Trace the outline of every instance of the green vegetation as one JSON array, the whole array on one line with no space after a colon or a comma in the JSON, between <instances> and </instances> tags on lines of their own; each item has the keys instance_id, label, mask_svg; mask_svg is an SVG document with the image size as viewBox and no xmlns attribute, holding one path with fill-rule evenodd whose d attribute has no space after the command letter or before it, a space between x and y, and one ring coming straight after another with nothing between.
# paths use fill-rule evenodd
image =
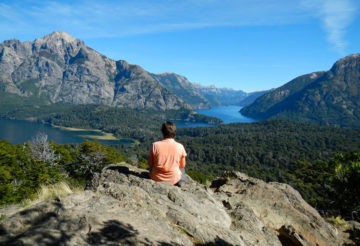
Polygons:
<instances>
[{"instance_id":1,"label":"green vegetation","mask_svg":"<svg viewBox=\"0 0 360 246\"><path fill-rule=\"evenodd\" d=\"M256 177L268 181L277 181L288 182L287 172L290 171L297 165L298 161L307 161L314 162L318 160L326 161L332 158L336 154L340 152L344 153L359 150L360 142L360 129L343 129L313 125L282 120L272 120L255 123L247 123L223 125L212 127L184 128L178 129L177 134L177 140L184 144L188 154L188 158L189 168L199 171L203 174L215 177L221 175L224 170L238 170L246 173L250 176ZM153 137L132 148L122 150L127 155L138 155L139 159L146 159Z\"/></svg>"},{"instance_id":2,"label":"green vegetation","mask_svg":"<svg viewBox=\"0 0 360 246\"><path fill-rule=\"evenodd\" d=\"M290 182L295 188L299 190L302 195L309 203L320 211L329 215L340 215L347 219L351 219L360 220L360 152L352 152L345 154L338 154L333 158L327 162L321 161L317 161L313 163L307 162L299 162L293 170L288 175Z\"/></svg>"},{"instance_id":3,"label":"green vegetation","mask_svg":"<svg viewBox=\"0 0 360 246\"><path fill-rule=\"evenodd\" d=\"M336 217L332 216L328 218L326 218L326 222L327 221L333 224L334 225L346 226L347 224L345 220L340 217L342 216L338 216Z\"/></svg>"},{"instance_id":4,"label":"green vegetation","mask_svg":"<svg viewBox=\"0 0 360 246\"><path fill-rule=\"evenodd\" d=\"M188 154L187 161L187 173L194 179L202 183L206 183L215 177L221 175L226 170L235 170L243 172L253 177L260 178L266 181L274 181L287 183L299 190L304 199L321 212L330 215L341 215L346 219L360 215L357 209L360 205L359 198L359 185L356 180L360 180L357 169L356 154L336 155L340 153L358 152L360 144L360 129L344 129L306 124L282 120L271 120L262 122L247 124L232 124L213 127L191 128L178 129L177 140L183 144ZM137 155L140 162L144 165L152 139L130 148L122 148L121 150L126 156ZM354 161L348 163L349 158ZM351 180L351 184L344 182ZM345 155L344 159L339 158Z\"/></svg>"},{"instance_id":5,"label":"green vegetation","mask_svg":"<svg viewBox=\"0 0 360 246\"><path fill-rule=\"evenodd\" d=\"M36 192L41 186L54 184L63 181L68 183L72 186L84 186L94 173L99 171L107 164L125 161L129 162L128 159L110 147L102 145L97 142L86 141L78 145L68 145L70 144L60 145L46 141L46 138L39 138L41 141L34 141L20 145L13 145L0 139L0 205L18 203L25 199L35 199L40 196Z\"/></svg>"},{"instance_id":6,"label":"green vegetation","mask_svg":"<svg viewBox=\"0 0 360 246\"><path fill-rule=\"evenodd\" d=\"M66 127L73 127L87 129L96 129L113 134L117 137L136 139L142 141L146 138L150 138L158 134L161 123L166 120L181 120L195 122L200 122L214 124L219 124L223 122L216 118L202 115L187 109L159 111L148 109L132 109L106 106L104 105L83 105L61 104L52 104L46 105L33 100L31 97L22 99L15 95L5 93L1 99L2 95L0 91L0 117L4 118L26 120L30 119L49 124Z\"/></svg>"},{"instance_id":7,"label":"green vegetation","mask_svg":"<svg viewBox=\"0 0 360 246\"><path fill-rule=\"evenodd\" d=\"M336 155L334 159L331 160L331 165L335 167L335 172L330 181L335 190L336 197L334 199L334 208L340 208L340 214L344 215L348 218L354 217L358 219L360 218L360 152L355 153L341 154Z\"/></svg>"}]
</instances>

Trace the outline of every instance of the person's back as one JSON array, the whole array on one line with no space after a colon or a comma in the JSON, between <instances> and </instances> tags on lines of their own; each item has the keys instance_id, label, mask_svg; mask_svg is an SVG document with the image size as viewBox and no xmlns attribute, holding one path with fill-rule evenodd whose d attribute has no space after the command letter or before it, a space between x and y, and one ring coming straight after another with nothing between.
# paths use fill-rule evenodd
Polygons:
<instances>
[{"instance_id":1,"label":"person's back","mask_svg":"<svg viewBox=\"0 0 360 246\"><path fill-rule=\"evenodd\" d=\"M148 162L150 169L150 176L152 180L166 182L172 184L176 184L182 179L183 175L181 169L185 168L186 163L185 161L186 153L184 148L182 144L176 142L173 137L175 136L176 128L174 124L170 122L163 123L162 130L164 139L153 143L149 155Z\"/></svg>"}]
</instances>

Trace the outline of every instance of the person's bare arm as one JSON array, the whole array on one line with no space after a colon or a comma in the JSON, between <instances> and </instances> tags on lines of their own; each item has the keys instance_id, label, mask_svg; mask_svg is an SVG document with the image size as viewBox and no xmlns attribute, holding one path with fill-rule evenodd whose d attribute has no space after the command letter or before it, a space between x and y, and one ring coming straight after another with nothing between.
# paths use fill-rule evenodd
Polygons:
<instances>
[{"instance_id":1,"label":"person's bare arm","mask_svg":"<svg viewBox=\"0 0 360 246\"><path fill-rule=\"evenodd\" d=\"M182 156L180 160L180 168L184 168L186 165L186 157L184 156Z\"/></svg>"},{"instance_id":2,"label":"person's bare arm","mask_svg":"<svg viewBox=\"0 0 360 246\"><path fill-rule=\"evenodd\" d=\"M151 148L148 158L148 165L150 168L151 169L153 167L154 163L154 157L152 149Z\"/></svg>"}]
</instances>

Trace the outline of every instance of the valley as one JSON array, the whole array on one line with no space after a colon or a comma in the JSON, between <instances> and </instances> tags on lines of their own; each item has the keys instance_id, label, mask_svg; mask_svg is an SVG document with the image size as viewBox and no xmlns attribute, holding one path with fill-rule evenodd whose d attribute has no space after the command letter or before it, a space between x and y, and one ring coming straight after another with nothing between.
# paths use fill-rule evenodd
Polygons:
<instances>
[{"instance_id":1,"label":"valley","mask_svg":"<svg viewBox=\"0 0 360 246\"><path fill-rule=\"evenodd\" d=\"M160 127L161 123L168 120L176 122L178 126L176 139L184 145L187 152L187 174L197 182L207 185L226 171L239 171L247 175L269 182L287 183L299 191L306 201L325 216L341 216L350 220L353 211L360 214L358 197L350 198L348 194L358 183L357 175L360 147L359 85L359 54L340 59L329 71L303 75L276 89L249 93L239 90L200 85L189 81L186 77L171 72L155 74L122 60L114 61L86 46L84 42L63 32L55 32L31 42L7 41L0 44L0 135L2 148L0 161L3 165L0 170L5 175L0 184L1 205L17 203L27 198L25 193L34 197L38 188L43 184L63 181L84 187L94 174L109 164L122 161L147 169L147 156L151 143L161 138ZM50 149L52 159L36 158L33 154L35 146L32 140L40 133L46 133L49 140L41 143ZM27 179L34 174L34 179Z\"/></svg>"}]
</instances>

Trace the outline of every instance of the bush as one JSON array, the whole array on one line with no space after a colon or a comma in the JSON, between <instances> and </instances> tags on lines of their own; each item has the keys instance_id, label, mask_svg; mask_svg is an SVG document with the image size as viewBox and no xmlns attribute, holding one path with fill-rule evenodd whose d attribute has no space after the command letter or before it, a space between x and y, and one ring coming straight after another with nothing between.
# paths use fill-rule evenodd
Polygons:
<instances>
[{"instance_id":1,"label":"bush","mask_svg":"<svg viewBox=\"0 0 360 246\"><path fill-rule=\"evenodd\" d=\"M0 205L13 204L18 203L25 199L33 200L50 195L50 197L59 195L56 190L60 191L64 191L68 190L63 182L79 187L84 186L94 173L100 171L107 164L129 160L109 146L104 146L97 142L86 141L79 145L58 145L53 142L48 142L47 138L43 137L38 141L34 141L29 143L14 145L6 141L0 140ZM36 193L39 189L42 190L40 194Z\"/></svg>"}]
</instances>

